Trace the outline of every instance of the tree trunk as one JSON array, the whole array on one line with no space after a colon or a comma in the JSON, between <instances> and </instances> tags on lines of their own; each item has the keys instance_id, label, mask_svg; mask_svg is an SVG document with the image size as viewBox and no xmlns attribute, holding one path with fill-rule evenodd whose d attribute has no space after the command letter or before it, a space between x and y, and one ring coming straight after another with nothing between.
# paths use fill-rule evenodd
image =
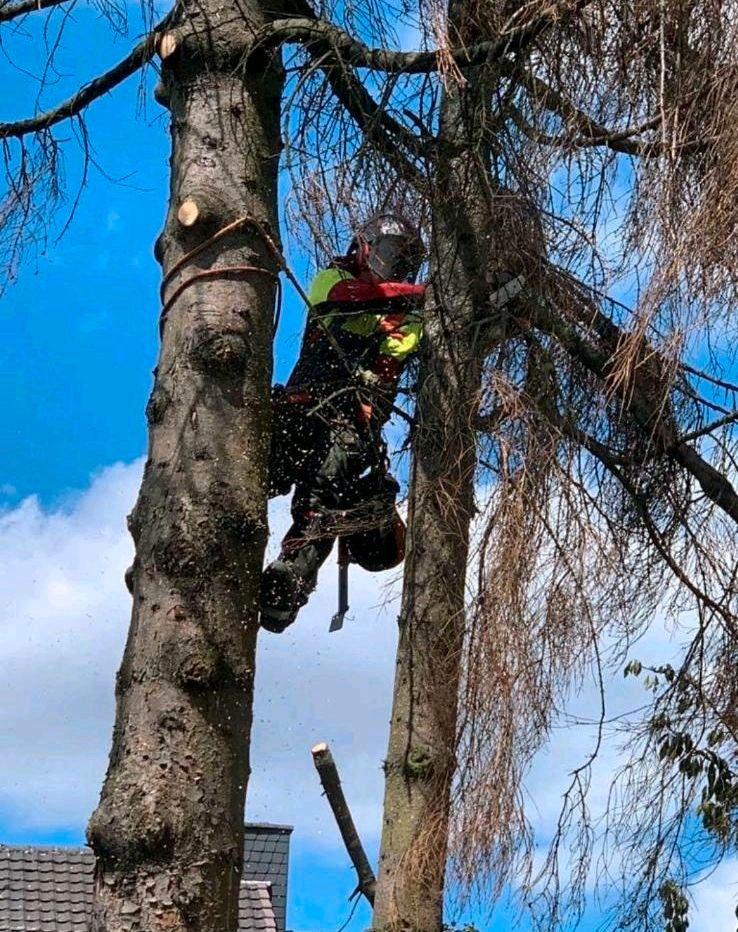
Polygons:
<instances>
[{"instance_id":1,"label":"tree trunk","mask_svg":"<svg viewBox=\"0 0 738 932\"><path fill-rule=\"evenodd\" d=\"M421 351L417 407L419 422L415 440L410 494L409 545L406 559L395 685L387 760L383 826L373 923L374 932L438 932L441 928L451 786L455 769L457 702L464 630L465 582L476 460L475 423L480 385L481 360L473 338L474 324L488 296L484 272L486 260L480 253L483 226L490 214L485 160L478 158L470 141L478 139L479 93L472 80L467 86L450 85L442 106L436 185L432 194L433 228L429 297L426 303L424 337Z\"/></svg>"},{"instance_id":2,"label":"tree trunk","mask_svg":"<svg viewBox=\"0 0 738 932\"><path fill-rule=\"evenodd\" d=\"M108 773L87 833L96 857L94 932L185 932L230 932L235 929L243 846L243 811L247 783L259 583L267 531L265 481L276 266L260 235L251 225L234 223L226 235L210 240L215 232L247 215L275 231L281 77L278 60L251 61L247 75L238 64L254 30L265 21L261 9L249 0L203 0L180 12L179 26L162 41L163 77L156 96L171 109L172 153L171 199L165 229L156 246L165 276L162 346L149 406L149 452L139 499L129 521L137 552L128 580L133 596L132 622L117 685L117 711Z\"/></svg>"}]
</instances>

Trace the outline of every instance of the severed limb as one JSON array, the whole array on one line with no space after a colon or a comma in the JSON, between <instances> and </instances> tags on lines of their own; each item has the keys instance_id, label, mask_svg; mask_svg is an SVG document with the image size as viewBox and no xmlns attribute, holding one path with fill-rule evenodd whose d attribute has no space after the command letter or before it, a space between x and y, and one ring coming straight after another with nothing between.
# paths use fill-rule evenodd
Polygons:
<instances>
[{"instance_id":1,"label":"severed limb","mask_svg":"<svg viewBox=\"0 0 738 932\"><path fill-rule=\"evenodd\" d=\"M326 797L330 805L347 851L357 873L358 885L352 897L360 892L373 907L376 879L357 832L352 816L345 798L336 766L328 744L321 742L312 748L312 756Z\"/></svg>"}]
</instances>

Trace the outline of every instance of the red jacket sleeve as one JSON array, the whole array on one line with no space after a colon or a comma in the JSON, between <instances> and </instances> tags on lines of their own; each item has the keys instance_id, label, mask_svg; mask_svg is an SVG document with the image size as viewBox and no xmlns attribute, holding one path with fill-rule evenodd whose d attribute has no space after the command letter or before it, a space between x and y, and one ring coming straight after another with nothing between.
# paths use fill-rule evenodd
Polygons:
<instances>
[{"instance_id":1,"label":"red jacket sleeve","mask_svg":"<svg viewBox=\"0 0 738 932\"><path fill-rule=\"evenodd\" d=\"M413 301L419 301L425 293L425 285L402 282L387 282L375 283L367 282L357 279L346 279L339 282L331 288L327 300L334 302L385 302L398 299Z\"/></svg>"}]
</instances>

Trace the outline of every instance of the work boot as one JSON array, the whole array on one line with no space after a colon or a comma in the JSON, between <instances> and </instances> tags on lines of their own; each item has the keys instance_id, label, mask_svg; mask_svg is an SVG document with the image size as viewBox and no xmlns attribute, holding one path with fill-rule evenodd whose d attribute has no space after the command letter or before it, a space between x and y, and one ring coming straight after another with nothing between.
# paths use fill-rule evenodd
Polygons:
<instances>
[{"instance_id":1,"label":"work boot","mask_svg":"<svg viewBox=\"0 0 738 932\"><path fill-rule=\"evenodd\" d=\"M281 633L294 621L300 608L307 601L302 596L300 581L291 564L278 559L268 566L262 574L261 587L260 626L273 633Z\"/></svg>"}]
</instances>

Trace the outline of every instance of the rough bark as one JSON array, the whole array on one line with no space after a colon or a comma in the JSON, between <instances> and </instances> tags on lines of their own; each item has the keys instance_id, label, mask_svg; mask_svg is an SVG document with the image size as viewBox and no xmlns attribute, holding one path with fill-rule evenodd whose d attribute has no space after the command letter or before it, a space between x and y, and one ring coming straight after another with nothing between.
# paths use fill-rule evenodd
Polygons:
<instances>
[{"instance_id":1,"label":"rough bark","mask_svg":"<svg viewBox=\"0 0 738 932\"><path fill-rule=\"evenodd\" d=\"M442 924L450 793L455 766L457 702L464 628L465 584L476 459L475 428L481 364L478 347L471 338L489 290L482 270L490 266L480 250L491 209L484 159L470 149L458 148L479 137L480 90L472 79L465 87L449 86L442 107L437 174L432 198L434 235L417 397L418 425L414 446L410 496L409 539L399 628L400 632L386 773L383 827L373 922L374 932L439 932Z\"/></svg>"},{"instance_id":2,"label":"rough bark","mask_svg":"<svg viewBox=\"0 0 738 932\"><path fill-rule=\"evenodd\" d=\"M165 275L164 299L177 293L162 324L162 346L148 409L149 447L142 488L129 522L137 553L127 580L133 596L131 627L117 683L117 711L108 773L87 834L97 859L92 930L111 932L229 932L236 929L254 668L257 598L267 529L265 479L276 267L255 228L242 224L183 262L183 258L236 218L248 214L275 231L281 71L275 59L252 60L246 75L237 66L253 32L266 20L256 2L209 0L176 12L178 41L167 44L159 96L171 109L172 154L171 197L165 228L155 248ZM187 225L177 215L188 198L202 201L200 216ZM211 273L182 288L185 282L205 269ZM250 265L267 272L244 271Z\"/></svg>"}]
</instances>

